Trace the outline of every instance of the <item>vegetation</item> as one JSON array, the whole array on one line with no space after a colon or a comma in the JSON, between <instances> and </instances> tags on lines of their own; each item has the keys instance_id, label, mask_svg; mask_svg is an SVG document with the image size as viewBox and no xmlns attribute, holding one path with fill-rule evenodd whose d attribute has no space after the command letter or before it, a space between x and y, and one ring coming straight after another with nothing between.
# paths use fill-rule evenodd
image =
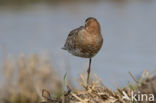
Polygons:
<instances>
[{"instance_id":1,"label":"vegetation","mask_svg":"<svg viewBox=\"0 0 156 103\"><path fill-rule=\"evenodd\" d=\"M49 62L46 58L42 57L37 56L39 55L34 55L26 57L27 56L21 55L20 55L17 60L5 59L3 63L3 68L4 78L4 82L2 86L2 88L0 88L0 94L4 94L0 97L1 98L0 102L9 103L39 103L42 90L43 89L45 88L52 92L57 96L59 96L62 92L63 88L63 84L54 68Z\"/></svg>"},{"instance_id":2,"label":"vegetation","mask_svg":"<svg viewBox=\"0 0 156 103\"><path fill-rule=\"evenodd\" d=\"M116 3L120 2L118 3L126 2L129 0L0 0L0 5L9 4L13 5L11 4L15 5L13 4L18 5L24 4L23 5L27 4L40 3L48 3L49 5L49 3L53 4L54 2L54 4L60 2L68 3L71 2L92 2L105 1L118 2Z\"/></svg>"},{"instance_id":3,"label":"vegetation","mask_svg":"<svg viewBox=\"0 0 156 103\"><path fill-rule=\"evenodd\" d=\"M135 82L134 84L128 83L130 84L126 87L122 88L118 88L114 91L106 87L96 75L95 76L92 80L91 80L89 85L87 85L86 80L86 75L81 75L80 83L81 89L79 89L79 90L67 83L66 79L67 75L67 73L65 73L64 77L60 78L59 79L59 75L56 71L56 70L51 64L45 57L41 57L35 54L35 55L28 56L20 55L17 60L8 58L4 58L3 63L3 68L2 66L3 72L4 80L3 84L0 89L0 102L3 103L156 103L156 101L133 101L125 99L123 99L124 93L126 93L128 97L132 98L131 97L132 90L136 93L152 94L156 97L156 76L150 77L150 75L146 71L141 78L142 79L136 80L134 77L130 72L130 74L132 78Z\"/></svg>"},{"instance_id":4,"label":"vegetation","mask_svg":"<svg viewBox=\"0 0 156 103\"><path fill-rule=\"evenodd\" d=\"M85 76L81 75L81 80L80 84L82 87L82 89L80 90L75 90L68 87L68 91L64 93L61 98L55 98L51 97L49 92L48 91L44 91L42 94L45 100L46 101L42 103L155 103L156 101L154 98L153 101L148 100L148 95L149 97L151 93L154 96L152 97L156 96L156 76L150 78L147 72L145 72L142 78L135 83L137 84L129 84L129 86L127 87L121 88L117 88L117 90L116 91L112 91L112 90L104 86L104 85L99 78L96 77L95 81L94 79L87 87ZM138 95L136 95L134 100L130 98L132 98L132 92L133 92ZM124 92L130 99L130 100L123 98L125 96ZM50 95L45 95L45 94L49 94ZM133 79L135 78L133 77L132 77ZM151 97L150 99L152 100ZM135 100L136 98L136 102ZM143 96L145 97L142 97Z\"/></svg>"}]
</instances>

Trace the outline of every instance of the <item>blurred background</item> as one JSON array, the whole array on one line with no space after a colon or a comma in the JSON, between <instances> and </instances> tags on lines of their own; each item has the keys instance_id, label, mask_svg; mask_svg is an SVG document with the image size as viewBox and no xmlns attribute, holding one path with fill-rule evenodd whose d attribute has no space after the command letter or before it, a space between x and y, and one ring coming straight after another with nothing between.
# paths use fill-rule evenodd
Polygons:
<instances>
[{"instance_id":1,"label":"blurred background","mask_svg":"<svg viewBox=\"0 0 156 103\"><path fill-rule=\"evenodd\" d=\"M67 72L67 79L70 79L73 85L78 86L77 82L80 74L86 72L88 65L88 59L81 58L73 56L65 51L61 49L64 45L66 38L71 30L85 24L83 23L87 17L95 17L101 23L102 34L104 38L104 43L102 48L98 54L93 58L92 67L92 74L96 73L107 87L111 88L115 88L114 85L121 86L127 85L128 81L132 81L128 73L131 72L135 77L139 77L145 69L146 70L154 75L156 68L156 19L156 0L0 0L0 71L0 88L5 88L9 83L9 86L13 85L12 88L19 88L20 83L22 82L21 88L23 88L23 80L31 84L26 86L27 87L35 86L33 87L37 92L35 84L38 86L44 84L43 86L37 88L48 88L49 85L56 84L56 87L62 88L62 82L64 74ZM23 74L23 70L28 72ZM5 98L5 103L9 103ZM10 92L5 95L11 95ZM56 82L54 84L51 79ZM32 87L29 91L33 91ZM56 78L56 73L58 77ZM26 78L30 75L28 79ZM41 74L45 72L45 74ZM43 79L45 75L45 79Z\"/></svg>"}]
</instances>

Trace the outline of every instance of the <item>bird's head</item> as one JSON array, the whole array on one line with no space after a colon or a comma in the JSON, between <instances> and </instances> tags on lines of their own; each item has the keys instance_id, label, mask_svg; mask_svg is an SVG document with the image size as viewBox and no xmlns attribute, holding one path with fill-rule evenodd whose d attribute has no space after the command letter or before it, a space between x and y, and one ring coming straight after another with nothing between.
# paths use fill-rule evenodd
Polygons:
<instances>
[{"instance_id":1,"label":"bird's head","mask_svg":"<svg viewBox=\"0 0 156 103\"><path fill-rule=\"evenodd\" d=\"M92 31L99 32L100 32L100 25L98 21L93 17L90 17L86 19L85 24L85 28L88 30L86 31L94 32Z\"/></svg>"}]
</instances>

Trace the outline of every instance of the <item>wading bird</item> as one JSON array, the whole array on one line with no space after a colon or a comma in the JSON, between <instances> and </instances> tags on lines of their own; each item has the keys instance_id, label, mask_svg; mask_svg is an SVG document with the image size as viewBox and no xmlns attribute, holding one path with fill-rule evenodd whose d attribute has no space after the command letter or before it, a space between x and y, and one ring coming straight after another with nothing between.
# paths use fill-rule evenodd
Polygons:
<instances>
[{"instance_id":1,"label":"wading bird","mask_svg":"<svg viewBox=\"0 0 156 103\"><path fill-rule=\"evenodd\" d=\"M66 40L64 47L62 49L66 50L70 53L75 56L86 58L89 58L89 66L87 72L88 73L87 78L87 85L89 82L89 80L91 68L91 61L92 57L94 57L98 52L102 46L103 42L103 38L101 34L101 30L99 22L94 18L92 17L90 17L85 20L85 26L80 26L80 27L75 29L70 32Z\"/></svg>"}]
</instances>

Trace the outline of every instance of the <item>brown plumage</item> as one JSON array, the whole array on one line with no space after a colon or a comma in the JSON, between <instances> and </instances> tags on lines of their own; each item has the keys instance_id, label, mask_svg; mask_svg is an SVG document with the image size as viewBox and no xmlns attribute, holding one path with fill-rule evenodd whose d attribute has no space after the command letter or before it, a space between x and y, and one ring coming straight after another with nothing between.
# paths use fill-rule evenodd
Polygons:
<instances>
[{"instance_id":1,"label":"brown plumage","mask_svg":"<svg viewBox=\"0 0 156 103\"><path fill-rule=\"evenodd\" d=\"M100 25L98 21L94 18L92 17L88 17L90 18L87 18L85 22L85 26L80 26L80 27L75 29L70 32L66 40L66 42L63 48L63 49L68 51L70 53L75 56L86 58L90 58L89 66L88 70L88 74L87 83L89 82L90 68L91 62L91 58L95 56L98 52L102 46L103 42L103 39L101 33Z\"/></svg>"}]
</instances>

